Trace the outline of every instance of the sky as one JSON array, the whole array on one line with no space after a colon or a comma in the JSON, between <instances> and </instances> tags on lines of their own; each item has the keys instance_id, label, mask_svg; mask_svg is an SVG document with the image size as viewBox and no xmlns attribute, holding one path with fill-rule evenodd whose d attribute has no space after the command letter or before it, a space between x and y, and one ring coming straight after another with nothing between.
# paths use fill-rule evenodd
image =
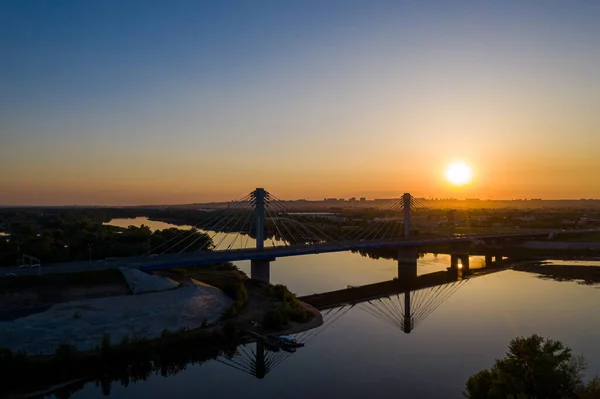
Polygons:
<instances>
[{"instance_id":1,"label":"sky","mask_svg":"<svg viewBox=\"0 0 600 399\"><path fill-rule=\"evenodd\" d=\"M261 186L282 199L337 197L388 197L410 192L417 197L538 198L600 198L600 2L591 0L416 1L292 0L288 1L0 0L0 205L56 205L89 204L116 205L185 203L236 199ZM443 179L446 164L461 160L472 166L475 180L463 187L453 187Z\"/></svg>"}]
</instances>

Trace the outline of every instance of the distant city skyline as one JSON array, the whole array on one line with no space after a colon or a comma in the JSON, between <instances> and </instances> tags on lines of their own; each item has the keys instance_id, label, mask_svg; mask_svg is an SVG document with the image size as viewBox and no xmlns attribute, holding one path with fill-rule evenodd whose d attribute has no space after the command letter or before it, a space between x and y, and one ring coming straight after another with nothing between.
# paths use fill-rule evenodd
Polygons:
<instances>
[{"instance_id":1,"label":"distant city skyline","mask_svg":"<svg viewBox=\"0 0 600 399\"><path fill-rule=\"evenodd\" d=\"M417 2L339 0L291 2L208 2L140 0L74 1L0 0L0 205L113 205L176 204L232 200L262 186L280 198L393 197L408 191L418 197L579 199L600 197L600 111L600 2L566 1L522 2L421 1ZM459 188L448 184L444 176L445 166L462 160L473 168L473 181Z\"/></svg>"}]
</instances>

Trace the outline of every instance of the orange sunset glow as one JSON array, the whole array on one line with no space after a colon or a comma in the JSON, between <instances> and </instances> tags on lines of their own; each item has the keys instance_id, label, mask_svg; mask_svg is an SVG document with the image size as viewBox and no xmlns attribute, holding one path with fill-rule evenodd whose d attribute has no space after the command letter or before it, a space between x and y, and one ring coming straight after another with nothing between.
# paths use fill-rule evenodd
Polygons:
<instances>
[{"instance_id":1,"label":"orange sunset glow","mask_svg":"<svg viewBox=\"0 0 600 399\"><path fill-rule=\"evenodd\" d=\"M14 18L14 35L3 36L7 68L0 70L2 106L0 122L0 204L104 204L108 205L165 204L228 200L262 186L284 198L363 197L397 196L407 191L423 197L527 198L587 198L600 196L600 157L600 121L598 117L600 54L592 33L599 26L589 12L568 27L553 26L552 10L515 3L505 14L492 5L463 6L444 11L413 4L403 11L374 8L369 18L361 12L331 15L329 23L308 23L306 15L281 11L281 26L260 28L264 14L250 15L234 31L216 23L186 23L139 31L136 14L111 22L100 19L86 27L103 38L96 46L86 46L78 24L65 36L53 30L52 18L40 15L24 22ZM447 172L448 164L467 159L473 179L465 171ZM24 30L37 24L49 24L48 33L20 34L19 22ZM214 49L209 38L222 37L225 44ZM24 48L38 55L35 61L18 50Z\"/></svg>"}]
</instances>

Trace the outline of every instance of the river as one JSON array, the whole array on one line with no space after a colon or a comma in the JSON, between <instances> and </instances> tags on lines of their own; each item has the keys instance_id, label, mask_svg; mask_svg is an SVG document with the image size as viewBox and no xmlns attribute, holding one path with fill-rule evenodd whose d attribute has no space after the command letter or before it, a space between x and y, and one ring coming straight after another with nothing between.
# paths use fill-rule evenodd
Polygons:
<instances>
[{"instance_id":1,"label":"river","mask_svg":"<svg viewBox=\"0 0 600 399\"><path fill-rule=\"evenodd\" d=\"M210 361L200 366L190 366L184 371L168 378L154 376L126 387L113 382L110 398L151 397L195 398L199 397L230 398L308 398L399 398L461 398L467 378L482 369L491 367L495 359L503 356L511 339L519 335L538 334L562 341L577 354L584 354L588 364L586 379L600 373L600 354L597 333L600 329L600 319L596 317L600 295L597 286L543 279L534 274L508 270L467 280L453 288L442 302L433 289L422 291L412 304L428 311L415 318L415 328L408 334L402 332L399 313L392 310L401 308L401 298L384 299L387 304L362 305L335 310L326 315L324 325L312 331L305 346L292 355L283 352L270 354L274 364L264 378L259 379L244 369L249 360L241 355L232 360ZM384 259L374 260L349 252L281 258L271 264L271 281L287 285L298 296L388 280L397 276L396 261ZM445 269L449 264L449 256L428 254L418 262L418 273L422 274ZM100 387L90 383L72 397L79 398L105 398ZM238 262L239 268L249 273L249 262ZM481 258L472 257L471 265L481 266ZM588 266L600 266L599 262L588 262Z\"/></svg>"}]
</instances>

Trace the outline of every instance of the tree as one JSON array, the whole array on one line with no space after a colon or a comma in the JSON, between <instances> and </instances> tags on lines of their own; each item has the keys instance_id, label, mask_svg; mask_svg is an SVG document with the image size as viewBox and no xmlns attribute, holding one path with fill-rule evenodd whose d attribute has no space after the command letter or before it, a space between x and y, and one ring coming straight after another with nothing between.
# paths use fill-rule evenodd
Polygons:
<instances>
[{"instance_id":1,"label":"tree","mask_svg":"<svg viewBox=\"0 0 600 399\"><path fill-rule=\"evenodd\" d=\"M543 399L588 398L600 398L600 381L596 378L592 380L586 385L582 382L582 373L585 368L585 362L582 356L574 357L570 348L564 346L562 342L544 338L535 334L527 338L517 337L510 342L508 352L504 358L497 360L491 370L483 370L470 377L466 384L465 397L471 399L537 398Z\"/></svg>"}]
</instances>

